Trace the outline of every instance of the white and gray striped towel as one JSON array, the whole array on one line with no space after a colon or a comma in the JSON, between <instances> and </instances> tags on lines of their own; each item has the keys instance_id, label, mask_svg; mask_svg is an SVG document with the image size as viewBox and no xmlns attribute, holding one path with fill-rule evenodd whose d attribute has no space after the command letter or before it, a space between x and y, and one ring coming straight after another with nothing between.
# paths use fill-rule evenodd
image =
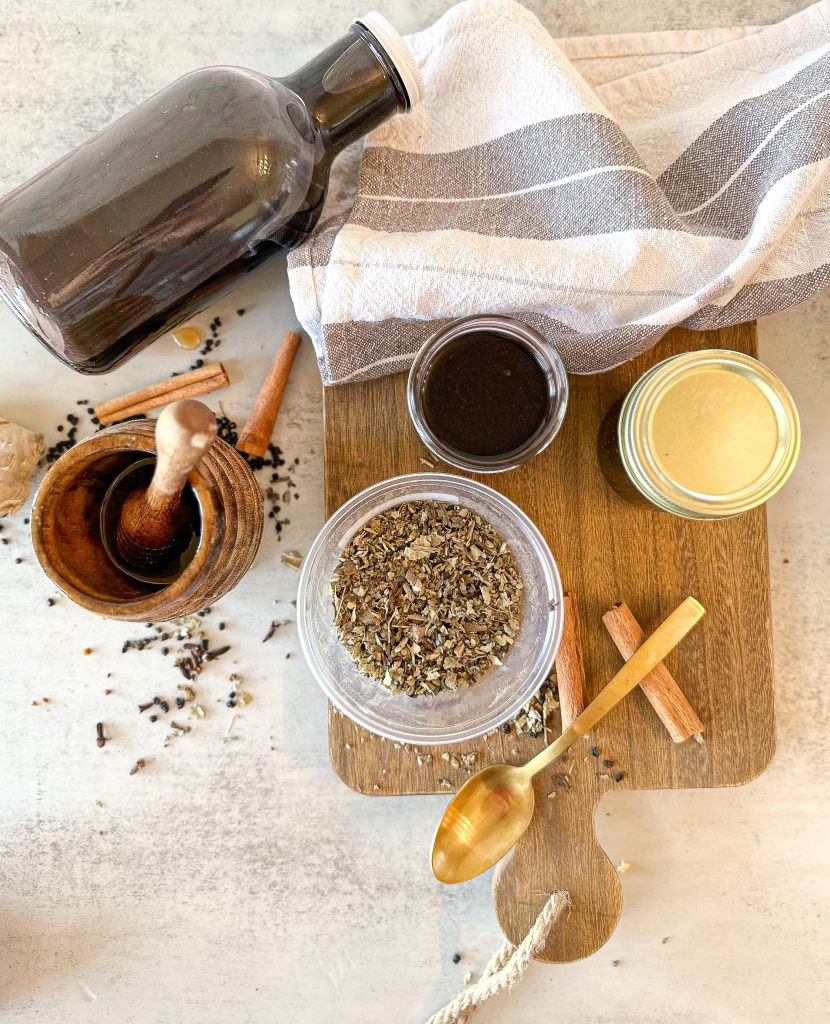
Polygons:
<instances>
[{"instance_id":1,"label":"white and gray striped towel","mask_svg":"<svg viewBox=\"0 0 830 1024\"><path fill-rule=\"evenodd\" d=\"M299 319L314 340L325 384L367 378L405 369L423 340L453 317L485 312L515 315L538 329L557 346L570 372L587 373L607 369L646 349L675 324L703 330L749 320L799 302L830 281L830 7L823 1L772 27L554 40L531 13L511 0L469 0L453 8L432 27L408 38L425 77L426 101L412 113L395 118L368 137L363 152L341 162L319 229L289 260L290 288Z\"/></svg>"}]
</instances>

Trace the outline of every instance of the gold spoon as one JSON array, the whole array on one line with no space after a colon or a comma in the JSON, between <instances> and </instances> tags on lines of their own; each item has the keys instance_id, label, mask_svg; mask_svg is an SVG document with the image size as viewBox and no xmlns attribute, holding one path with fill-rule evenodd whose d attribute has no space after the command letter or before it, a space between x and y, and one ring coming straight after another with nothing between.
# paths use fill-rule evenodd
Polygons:
<instances>
[{"instance_id":1,"label":"gold spoon","mask_svg":"<svg viewBox=\"0 0 830 1024\"><path fill-rule=\"evenodd\" d=\"M695 598L687 597L645 641L599 694L560 737L523 766L497 764L484 768L466 782L451 801L438 826L433 842L431 860L433 873L439 881L450 884L467 881L491 867L511 849L527 828L533 815L535 798L531 779L588 732L676 646L704 615L704 608Z\"/></svg>"}]
</instances>

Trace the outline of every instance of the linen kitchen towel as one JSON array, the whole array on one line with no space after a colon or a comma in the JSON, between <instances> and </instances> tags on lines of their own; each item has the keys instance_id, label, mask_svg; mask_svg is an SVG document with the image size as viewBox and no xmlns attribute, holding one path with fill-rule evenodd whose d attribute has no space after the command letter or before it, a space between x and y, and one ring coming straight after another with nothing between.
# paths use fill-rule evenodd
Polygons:
<instances>
[{"instance_id":1,"label":"linen kitchen towel","mask_svg":"<svg viewBox=\"0 0 830 1024\"><path fill-rule=\"evenodd\" d=\"M314 340L325 384L367 378L405 369L426 337L454 317L486 312L513 315L535 327L557 346L570 372L603 371L645 350L671 327L716 328L769 314L806 298L830 280L830 7L823 1L772 27L554 40L530 12L510 0L470 0L453 8L430 28L408 38L425 78L426 101L411 114L395 118L368 137L362 152L341 158L320 227L289 259L290 288L299 319Z\"/></svg>"}]
</instances>

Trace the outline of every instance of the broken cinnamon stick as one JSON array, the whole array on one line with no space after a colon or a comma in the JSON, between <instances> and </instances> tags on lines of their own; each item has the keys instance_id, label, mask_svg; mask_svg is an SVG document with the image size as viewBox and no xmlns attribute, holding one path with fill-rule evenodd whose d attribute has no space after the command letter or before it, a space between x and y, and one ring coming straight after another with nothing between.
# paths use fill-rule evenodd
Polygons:
<instances>
[{"instance_id":1,"label":"broken cinnamon stick","mask_svg":"<svg viewBox=\"0 0 830 1024\"><path fill-rule=\"evenodd\" d=\"M301 334L288 330L284 336L265 381L262 386L250 416L241 433L236 445L237 449L248 454L260 457L264 455L268 447L295 356L301 341Z\"/></svg>"},{"instance_id":2,"label":"broken cinnamon stick","mask_svg":"<svg viewBox=\"0 0 830 1024\"><path fill-rule=\"evenodd\" d=\"M640 683L641 688L675 743L683 742L694 734L703 732L704 727L674 678L662 661ZM645 640L645 634L628 606L623 602L616 605L603 615L603 622L611 637L624 659L628 660Z\"/></svg>"},{"instance_id":3,"label":"broken cinnamon stick","mask_svg":"<svg viewBox=\"0 0 830 1024\"><path fill-rule=\"evenodd\" d=\"M565 593L563 600L563 609L564 621L562 638L555 662L559 704L563 731L569 727L587 705L587 696L584 663L582 655L581 632L575 597L572 593Z\"/></svg>"},{"instance_id":4,"label":"broken cinnamon stick","mask_svg":"<svg viewBox=\"0 0 830 1024\"><path fill-rule=\"evenodd\" d=\"M95 415L104 426L115 422L145 413L155 408L166 405L183 398L192 398L229 385L229 380L222 362L208 364L195 370L189 371L101 403L95 407Z\"/></svg>"}]
</instances>

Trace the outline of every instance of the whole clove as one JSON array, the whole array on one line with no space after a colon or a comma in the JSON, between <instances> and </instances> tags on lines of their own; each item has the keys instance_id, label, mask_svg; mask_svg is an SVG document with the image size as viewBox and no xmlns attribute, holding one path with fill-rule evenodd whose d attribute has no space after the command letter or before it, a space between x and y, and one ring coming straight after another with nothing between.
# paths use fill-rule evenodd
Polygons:
<instances>
[{"instance_id":1,"label":"whole clove","mask_svg":"<svg viewBox=\"0 0 830 1024\"><path fill-rule=\"evenodd\" d=\"M277 630L283 623L276 621L272 621L262 641L264 643L270 640L274 635Z\"/></svg>"},{"instance_id":2,"label":"whole clove","mask_svg":"<svg viewBox=\"0 0 830 1024\"><path fill-rule=\"evenodd\" d=\"M205 661L211 661L219 657L225 653L230 650L230 645L225 646L217 649L216 650L207 652L205 656Z\"/></svg>"}]
</instances>

